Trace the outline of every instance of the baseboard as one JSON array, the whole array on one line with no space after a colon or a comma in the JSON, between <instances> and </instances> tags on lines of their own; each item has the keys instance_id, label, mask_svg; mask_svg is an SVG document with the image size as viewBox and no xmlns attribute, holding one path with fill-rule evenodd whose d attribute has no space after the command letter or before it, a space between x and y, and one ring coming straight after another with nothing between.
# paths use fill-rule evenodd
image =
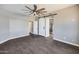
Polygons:
<instances>
[{"instance_id":1,"label":"baseboard","mask_svg":"<svg viewBox=\"0 0 79 59\"><path fill-rule=\"evenodd\" d=\"M62 40L55 38L54 39L54 40L62 42L68 44L78 47L79 47L79 45L74 43L69 42Z\"/></svg>"},{"instance_id":2,"label":"baseboard","mask_svg":"<svg viewBox=\"0 0 79 59\"><path fill-rule=\"evenodd\" d=\"M21 37L28 36L29 34L25 35L22 35L18 36L14 37L16 36L10 37L7 39L13 39Z\"/></svg>"},{"instance_id":3,"label":"baseboard","mask_svg":"<svg viewBox=\"0 0 79 59\"><path fill-rule=\"evenodd\" d=\"M11 39L6 39L2 41L0 41L0 45L1 44Z\"/></svg>"},{"instance_id":4,"label":"baseboard","mask_svg":"<svg viewBox=\"0 0 79 59\"><path fill-rule=\"evenodd\" d=\"M29 34L27 35L23 35L15 37L11 37L6 39L2 41L0 41L0 45L1 44L9 40L22 37L26 36L30 35Z\"/></svg>"}]
</instances>

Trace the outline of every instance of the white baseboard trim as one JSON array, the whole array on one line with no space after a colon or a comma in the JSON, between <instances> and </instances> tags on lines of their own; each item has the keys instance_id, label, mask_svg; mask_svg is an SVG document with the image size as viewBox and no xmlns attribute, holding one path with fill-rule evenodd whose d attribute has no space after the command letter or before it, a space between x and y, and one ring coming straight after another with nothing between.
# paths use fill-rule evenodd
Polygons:
<instances>
[{"instance_id":1,"label":"white baseboard trim","mask_svg":"<svg viewBox=\"0 0 79 59\"><path fill-rule=\"evenodd\" d=\"M1 44L11 39L6 39L2 41L0 41L0 45Z\"/></svg>"},{"instance_id":2,"label":"white baseboard trim","mask_svg":"<svg viewBox=\"0 0 79 59\"><path fill-rule=\"evenodd\" d=\"M79 47L79 45L74 43L69 42L62 40L55 38L53 39L57 41L58 41L69 44L75 46Z\"/></svg>"},{"instance_id":3,"label":"white baseboard trim","mask_svg":"<svg viewBox=\"0 0 79 59\"><path fill-rule=\"evenodd\" d=\"M16 36L12 37L7 38L9 39L13 39L21 37L28 36L29 34L28 35L24 35L18 36L14 37Z\"/></svg>"},{"instance_id":4,"label":"white baseboard trim","mask_svg":"<svg viewBox=\"0 0 79 59\"><path fill-rule=\"evenodd\" d=\"M6 39L2 41L0 41L0 45L1 44L9 40L21 37L28 36L30 34L26 35L23 35L15 37L11 37Z\"/></svg>"}]
</instances>

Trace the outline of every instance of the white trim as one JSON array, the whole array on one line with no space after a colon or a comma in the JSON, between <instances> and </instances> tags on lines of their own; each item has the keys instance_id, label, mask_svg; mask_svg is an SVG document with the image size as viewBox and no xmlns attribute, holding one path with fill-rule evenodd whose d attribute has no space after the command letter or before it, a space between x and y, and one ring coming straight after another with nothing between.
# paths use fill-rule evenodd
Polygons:
<instances>
[{"instance_id":1,"label":"white trim","mask_svg":"<svg viewBox=\"0 0 79 59\"><path fill-rule=\"evenodd\" d=\"M0 45L1 44L9 40L21 37L28 36L30 34L26 35L23 35L15 37L8 38L2 41L0 41Z\"/></svg>"},{"instance_id":2,"label":"white trim","mask_svg":"<svg viewBox=\"0 0 79 59\"><path fill-rule=\"evenodd\" d=\"M2 41L0 41L0 45L1 44L11 39L6 39Z\"/></svg>"},{"instance_id":3,"label":"white trim","mask_svg":"<svg viewBox=\"0 0 79 59\"><path fill-rule=\"evenodd\" d=\"M17 37L13 36L15 37L10 37L7 39L13 39L21 37L28 36L29 34L26 35L16 36Z\"/></svg>"},{"instance_id":4,"label":"white trim","mask_svg":"<svg viewBox=\"0 0 79 59\"><path fill-rule=\"evenodd\" d=\"M69 42L62 40L55 38L53 39L61 42L62 42L75 46L79 47L79 45L74 43Z\"/></svg>"}]
</instances>

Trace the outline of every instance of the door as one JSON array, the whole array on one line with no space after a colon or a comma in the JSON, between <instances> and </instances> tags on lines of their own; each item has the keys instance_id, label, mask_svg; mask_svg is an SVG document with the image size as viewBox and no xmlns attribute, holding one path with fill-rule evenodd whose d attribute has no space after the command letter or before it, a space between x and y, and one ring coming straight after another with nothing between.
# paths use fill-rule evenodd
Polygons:
<instances>
[{"instance_id":1,"label":"door","mask_svg":"<svg viewBox=\"0 0 79 59\"><path fill-rule=\"evenodd\" d=\"M28 25L28 32L29 34L33 32L33 22L29 22Z\"/></svg>"},{"instance_id":2,"label":"door","mask_svg":"<svg viewBox=\"0 0 79 59\"><path fill-rule=\"evenodd\" d=\"M40 18L39 21L39 35L45 36L45 19L44 18Z\"/></svg>"}]
</instances>

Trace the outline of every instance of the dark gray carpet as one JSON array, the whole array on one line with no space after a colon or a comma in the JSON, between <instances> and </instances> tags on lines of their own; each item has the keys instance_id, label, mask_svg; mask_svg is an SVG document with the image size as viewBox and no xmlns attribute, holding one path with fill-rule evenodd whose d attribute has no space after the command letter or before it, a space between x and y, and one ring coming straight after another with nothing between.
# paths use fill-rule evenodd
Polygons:
<instances>
[{"instance_id":1,"label":"dark gray carpet","mask_svg":"<svg viewBox=\"0 0 79 59\"><path fill-rule=\"evenodd\" d=\"M35 36L37 35L33 36L28 36L14 39L8 41L2 44L0 44L0 53L9 54L72 54L79 53L79 48L77 47L76 47L66 44L56 41L54 41L54 40L50 38L46 38L41 36Z\"/></svg>"}]
</instances>

